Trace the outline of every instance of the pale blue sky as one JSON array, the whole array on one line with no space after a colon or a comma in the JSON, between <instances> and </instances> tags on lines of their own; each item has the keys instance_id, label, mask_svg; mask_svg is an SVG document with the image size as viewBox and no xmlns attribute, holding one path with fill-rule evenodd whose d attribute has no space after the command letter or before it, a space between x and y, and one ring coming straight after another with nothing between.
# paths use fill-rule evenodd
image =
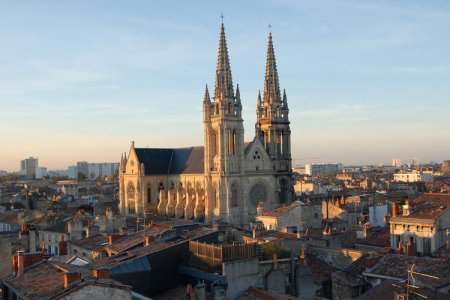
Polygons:
<instances>
[{"instance_id":1,"label":"pale blue sky","mask_svg":"<svg viewBox=\"0 0 450 300\"><path fill-rule=\"evenodd\" d=\"M80 161L118 161L121 152L128 151L131 139L141 147L179 147L203 144L203 135L201 106L205 83L213 87L219 37L220 14L224 14L227 39L234 84L239 83L244 107L244 123L247 141L254 136L256 95L263 86L268 27L271 22L281 88L286 88L290 112L294 164L309 162L341 162L345 164L390 163L393 157L401 157L405 163L417 156L423 161L450 159L450 1L437 1L332 1L136 1L14 1L0 0L0 170L18 170L20 159L30 156L39 156L40 164L52 169L66 167Z\"/></svg>"}]
</instances>

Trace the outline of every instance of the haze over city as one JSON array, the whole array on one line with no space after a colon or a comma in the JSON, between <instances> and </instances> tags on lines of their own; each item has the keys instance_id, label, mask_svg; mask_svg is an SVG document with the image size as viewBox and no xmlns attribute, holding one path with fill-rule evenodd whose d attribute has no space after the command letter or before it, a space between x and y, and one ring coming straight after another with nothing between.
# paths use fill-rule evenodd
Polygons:
<instances>
[{"instance_id":1,"label":"haze over city","mask_svg":"<svg viewBox=\"0 0 450 300\"><path fill-rule=\"evenodd\" d=\"M382 163L389 164L393 157L401 157L405 163L417 156L422 161L444 161L450 152L450 121L448 117L450 92L450 3L446 1L379 1L375 4L358 1L217 1L199 2L134 1L132 7L125 1L30 2L2 1L0 5L0 65L0 170L18 171L20 159L38 155L40 164L52 169L63 168L78 161L117 161L133 139L138 147L183 147L203 144L202 102L205 83L213 90L220 22L223 13L234 83L240 86L246 140L253 139L257 93L263 88L269 22L274 41L281 87L286 89L290 112L293 164L312 162L341 162L345 164Z\"/></svg>"}]
</instances>

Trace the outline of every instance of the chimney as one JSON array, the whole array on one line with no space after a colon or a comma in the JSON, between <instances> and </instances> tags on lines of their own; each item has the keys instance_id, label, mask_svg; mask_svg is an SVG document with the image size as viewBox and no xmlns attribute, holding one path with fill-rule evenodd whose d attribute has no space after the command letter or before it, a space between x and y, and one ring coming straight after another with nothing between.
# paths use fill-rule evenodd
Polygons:
<instances>
[{"instance_id":1,"label":"chimney","mask_svg":"<svg viewBox=\"0 0 450 300\"><path fill-rule=\"evenodd\" d=\"M259 216L263 215L264 207L263 203L261 202L259 202L257 208L257 216Z\"/></svg>"},{"instance_id":2,"label":"chimney","mask_svg":"<svg viewBox=\"0 0 450 300\"><path fill-rule=\"evenodd\" d=\"M124 237L124 235L116 234L111 234L113 235L109 235L109 245L111 245L116 241Z\"/></svg>"},{"instance_id":3,"label":"chimney","mask_svg":"<svg viewBox=\"0 0 450 300\"><path fill-rule=\"evenodd\" d=\"M256 240L257 236L257 231L256 227L254 227L252 228L253 240Z\"/></svg>"},{"instance_id":4,"label":"chimney","mask_svg":"<svg viewBox=\"0 0 450 300\"><path fill-rule=\"evenodd\" d=\"M188 284L186 290L187 295L189 300L195 300L196 298L195 294L193 290L193 288L191 284Z\"/></svg>"},{"instance_id":5,"label":"chimney","mask_svg":"<svg viewBox=\"0 0 450 300\"><path fill-rule=\"evenodd\" d=\"M300 256L299 263L303 265L306 265L306 256L305 249L306 248L302 247L301 255Z\"/></svg>"},{"instance_id":6,"label":"chimney","mask_svg":"<svg viewBox=\"0 0 450 300\"><path fill-rule=\"evenodd\" d=\"M21 230L22 232L27 231L27 224L26 223L22 223L21 226Z\"/></svg>"},{"instance_id":7,"label":"chimney","mask_svg":"<svg viewBox=\"0 0 450 300\"><path fill-rule=\"evenodd\" d=\"M371 228L370 224L366 223L368 224L364 224L363 227L363 237L366 238L367 238L368 234L371 232Z\"/></svg>"},{"instance_id":8,"label":"chimney","mask_svg":"<svg viewBox=\"0 0 450 300\"><path fill-rule=\"evenodd\" d=\"M404 250L404 246L402 241L400 241L397 248L397 254L403 254Z\"/></svg>"},{"instance_id":9,"label":"chimney","mask_svg":"<svg viewBox=\"0 0 450 300\"><path fill-rule=\"evenodd\" d=\"M110 270L107 268L97 268L93 270L93 275L95 279L110 279Z\"/></svg>"},{"instance_id":10,"label":"chimney","mask_svg":"<svg viewBox=\"0 0 450 300\"><path fill-rule=\"evenodd\" d=\"M417 251L416 245L415 245L413 241L413 237L409 237L409 240L406 246L406 255L409 256L415 256Z\"/></svg>"},{"instance_id":11,"label":"chimney","mask_svg":"<svg viewBox=\"0 0 450 300\"><path fill-rule=\"evenodd\" d=\"M17 277L19 277L23 275L24 271L24 251L17 251Z\"/></svg>"},{"instance_id":12,"label":"chimney","mask_svg":"<svg viewBox=\"0 0 450 300\"><path fill-rule=\"evenodd\" d=\"M196 286L194 287L195 295L197 300L205 300L206 296L206 286L204 282L198 282Z\"/></svg>"},{"instance_id":13,"label":"chimney","mask_svg":"<svg viewBox=\"0 0 450 300\"><path fill-rule=\"evenodd\" d=\"M396 217L398 213L397 208L397 204L394 202L396 201L392 202L392 217Z\"/></svg>"},{"instance_id":14,"label":"chimney","mask_svg":"<svg viewBox=\"0 0 450 300\"><path fill-rule=\"evenodd\" d=\"M278 268L278 264L277 255L275 252L273 255L273 269L275 272Z\"/></svg>"},{"instance_id":15,"label":"chimney","mask_svg":"<svg viewBox=\"0 0 450 300\"><path fill-rule=\"evenodd\" d=\"M75 272L68 272L64 273L64 288L66 288L71 284L77 281L80 281L81 279L81 273Z\"/></svg>"},{"instance_id":16,"label":"chimney","mask_svg":"<svg viewBox=\"0 0 450 300\"><path fill-rule=\"evenodd\" d=\"M155 237L153 236L146 236L145 239L145 246L149 246L152 242L155 242Z\"/></svg>"},{"instance_id":17,"label":"chimney","mask_svg":"<svg viewBox=\"0 0 450 300\"><path fill-rule=\"evenodd\" d=\"M301 238L301 234L300 231L297 231L297 239L300 239Z\"/></svg>"},{"instance_id":18,"label":"chimney","mask_svg":"<svg viewBox=\"0 0 450 300\"><path fill-rule=\"evenodd\" d=\"M69 254L67 252L67 241L65 241L65 237L63 233L61 236L61 242L60 240L58 244L59 248L59 255L61 256Z\"/></svg>"}]
</instances>

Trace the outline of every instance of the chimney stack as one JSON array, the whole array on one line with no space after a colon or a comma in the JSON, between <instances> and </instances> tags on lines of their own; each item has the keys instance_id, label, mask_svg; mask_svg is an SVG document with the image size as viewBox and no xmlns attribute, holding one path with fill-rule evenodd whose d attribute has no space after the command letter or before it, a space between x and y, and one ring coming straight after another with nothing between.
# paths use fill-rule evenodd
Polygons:
<instances>
[{"instance_id":1,"label":"chimney stack","mask_svg":"<svg viewBox=\"0 0 450 300\"><path fill-rule=\"evenodd\" d=\"M257 216L259 216L263 215L264 209L264 207L263 202L259 202L257 208Z\"/></svg>"},{"instance_id":2,"label":"chimney stack","mask_svg":"<svg viewBox=\"0 0 450 300\"><path fill-rule=\"evenodd\" d=\"M196 299L195 294L193 290L193 288L191 284L188 284L187 287L186 292L189 300L194 300Z\"/></svg>"},{"instance_id":3,"label":"chimney stack","mask_svg":"<svg viewBox=\"0 0 450 300\"><path fill-rule=\"evenodd\" d=\"M403 254L404 252L404 246L402 241L401 240L398 244L397 250L397 254Z\"/></svg>"},{"instance_id":4,"label":"chimney stack","mask_svg":"<svg viewBox=\"0 0 450 300\"><path fill-rule=\"evenodd\" d=\"M196 286L194 287L195 295L197 300L205 300L206 296L206 286L204 282L198 282Z\"/></svg>"},{"instance_id":5,"label":"chimney stack","mask_svg":"<svg viewBox=\"0 0 450 300\"><path fill-rule=\"evenodd\" d=\"M67 241L65 241L65 238L63 233L61 236L61 242L60 240L58 244L59 246L59 255L61 256L69 254L67 252Z\"/></svg>"},{"instance_id":6,"label":"chimney stack","mask_svg":"<svg viewBox=\"0 0 450 300\"><path fill-rule=\"evenodd\" d=\"M66 288L71 284L74 282L82 280L81 279L81 273L75 272L68 272L64 273L64 288Z\"/></svg>"},{"instance_id":7,"label":"chimney stack","mask_svg":"<svg viewBox=\"0 0 450 300\"><path fill-rule=\"evenodd\" d=\"M415 245L413 241L413 237L409 237L409 240L406 246L406 255L409 256L415 256L417 251L416 245Z\"/></svg>"},{"instance_id":8,"label":"chimney stack","mask_svg":"<svg viewBox=\"0 0 450 300\"><path fill-rule=\"evenodd\" d=\"M116 234L112 234L108 236L109 240L109 245L111 245L116 241L124 237L124 235Z\"/></svg>"},{"instance_id":9,"label":"chimney stack","mask_svg":"<svg viewBox=\"0 0 450 300\"><path fill-rule=\"evenodd\" d=\"M93 275L95 279L110 279L110 270L107 268L97 268L93 270Z\"/></svg>"},{"instance_id":10,"label":"chimney stack","mask_svg":"<svg viewBox=\"0 0 450 300\"><path fill-rule=\"evenodd\" d=\"M146 236L145 239L145 246L149 246L151 243L155 241L155 237L153 236Z\"/></svg>"},{"instance_id":11,"label":"chimney stack","mask_svg":"<svg viewBox=\"0 0 450 300\"><path fill-rule=\"evenodd\" d=\"M19 277L23 275L24 271L24 251L17 251L17 277Z\"/></svg>"},{"instance_id":12,"label":"chimney stack","mask_svg":"<svg viewBox=\"0 0 450 300\"><path fill-rule=\"evenodd\" d=\"M299 262L300 264L305 265L307 264L306 260L306 256L305 249L303 246L302 249Z\"/></svg>"},{"instance_id":13,"label":"chimney stack","mask_svg":"<svg viewBox=\"0 0 450 300\"><path fill-rule=\"evenodd\" d=\"M394 200L392 203L392 217L393 217L397 216L398 212L397 209L397 205Z\"/></svg>"}]
</instances>

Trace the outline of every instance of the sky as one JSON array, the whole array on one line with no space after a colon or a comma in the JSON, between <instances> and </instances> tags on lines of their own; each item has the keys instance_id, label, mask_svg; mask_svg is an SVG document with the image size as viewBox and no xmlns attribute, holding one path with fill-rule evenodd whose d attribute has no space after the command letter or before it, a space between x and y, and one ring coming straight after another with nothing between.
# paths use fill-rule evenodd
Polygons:
<instances>
[{"instance_id":1,"label":"sky","mask_svg":"<svg viewBox=\"0 0 450 300\"><path fill-rule=\"evenodd\" d=\"M213 91L221 17L223 13L233 79L240 86L246 140L253 140L257 94L263 87L269 25L272 32L281 88L286 90L290 112L293 164L339 162L349 165L360 164L390 164L394 156L406 163L417 157L422 162L450 160L450 0L425 1L405 0L391 1L333 0L289 1L285 0L199 1L96 0L14 1L0 0L0 170L18 171L20 160L30 156L39 156L39 165L59 170L80 161L99 162L118 162L122 152L129 151L131 140L135 141L136 147L181 147L203 145L202 102L206 83Z\"/></svg>"}]
</instances>

